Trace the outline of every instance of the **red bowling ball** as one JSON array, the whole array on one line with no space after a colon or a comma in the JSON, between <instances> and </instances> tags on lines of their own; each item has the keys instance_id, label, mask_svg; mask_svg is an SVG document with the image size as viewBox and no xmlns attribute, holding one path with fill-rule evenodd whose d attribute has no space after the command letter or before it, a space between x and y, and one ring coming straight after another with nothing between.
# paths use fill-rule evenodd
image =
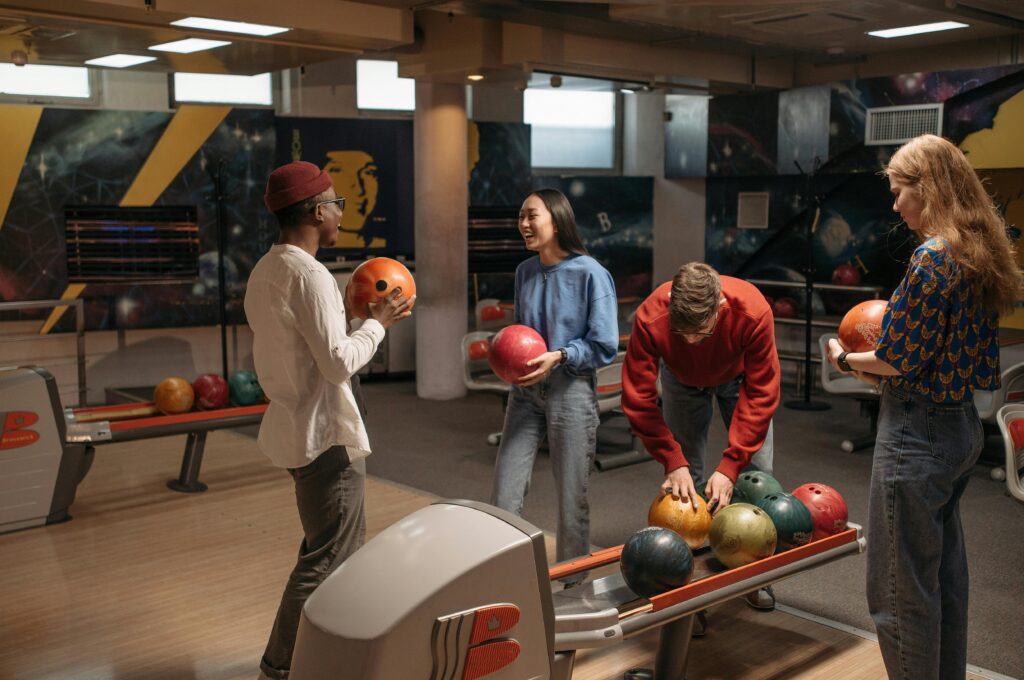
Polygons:
<instances>
[{"instance_id":1,"label":"red bowling ball","mask_svg":"<svg viewBox=\"0 0 1024 680\"><path fill-rule=\"evenodd\" d=\"M884 300L869 300L856 305L847 312L840 324L838 335L838 340L845 350L851 352L862 352L875 349L881 334L882 321L888 302Z\"/></svg>"},{"instance_id":2,"label":"red bowling ball","mask_svg":"<svg viewBox=\"0 0 1024 680\"><path fill-rule=\"evenodd\" d=\"M827 485L819 483L808 483L794 489L791 495L803 502L811 514L814 526L811 540L817 540L843 531L847 528L848 510L845 501L839 492Z\"/></svg>"},{"instance_id":3,"label":"red bowling ball","mask_svg":"<svg viewBox=\"0 0 1024 680\"><path fill-rule=\"evenodd\" d=\"M195 402L198 407L205 410L222 408L227 405L229 397L229 389L228 384L221 376L214 374L202 374L194 381L192 386L195 394Z\"/></svg>"},{"instance_id":4,"label":"red bowling ball","mask_svg":"<svg viewBox=\"0 0 1024 680\"><path fill-rule=\"evenodd\" d=\"M490 349L490 342L485 339L473 341L469 344L468 351L469 359L474 361L486 359L488 356Z\"/></svg>"},{"instance_id":5,"label":"red bowling ball","mask_svg":"<svg viewBox=\"0 0 1024 680\"><path fill-rule=\"evenodd\" d=\"M861 284L861 271L851 264L841 264L833 271L832 278L832 283L838 285L855 286Z\"/></svg>"},{"instance_id":6,"label":"red bowling ball","mask_svg":"<svg viewBox=\"0 0 1024 680\"><path fill-rule=\"evenodd\" d=\"M520 378L536 370L536 366L527 366L526 362L535 358L547 351L545 341L537 331L525 325L510 325L500 330L491 340L488 356L489 365L496 375L508 384L517 384Z\"/></svg>"},{"instance_id":7,"label":"red bowling ball","mask_svg":"<svg viewBox=\"0 0 1024 680\"><path fill-rule=\"evenodd\" d=\"M362 263L353 272L345 292L346 302L353 315L361 319L366 319L369 315L368 304L385 299L397 288L405 297L410 298L416 294L415 282L409 270L400 262L387 257L376 257Z\"/></svg>"},{"instance_id":8,"label":"red bowling ball","mask_svg":"<svg viewBox=\"0 0 1024 680\"><path fill-rule=\"evenodd\" d=\"M796 318L799 312L797 303L794 299L787 297L782 297L775 300L772 304L772 309L773 313L776 318Z\"/></svg>"}]
</instances>

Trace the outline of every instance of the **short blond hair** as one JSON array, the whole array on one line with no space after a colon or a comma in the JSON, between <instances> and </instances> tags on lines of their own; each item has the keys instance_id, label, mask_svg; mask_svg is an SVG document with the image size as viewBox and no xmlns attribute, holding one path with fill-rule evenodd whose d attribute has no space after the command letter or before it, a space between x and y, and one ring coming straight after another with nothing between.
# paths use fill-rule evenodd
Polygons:
<instances>
[{"instance_id":1,"label":"short blond hair","mask_svg":"<svg viewBox=\"0 0 1024 680\"><path fill-rule=\"evenodd\" d=\"M680 332L697 331L706 327L715 318L721 296L721 284L718 272L709 265L698 262L691 262L681 266L673 279L670 298L669 313L670 325L672 329Z\"/></svg>"}]
</instances>

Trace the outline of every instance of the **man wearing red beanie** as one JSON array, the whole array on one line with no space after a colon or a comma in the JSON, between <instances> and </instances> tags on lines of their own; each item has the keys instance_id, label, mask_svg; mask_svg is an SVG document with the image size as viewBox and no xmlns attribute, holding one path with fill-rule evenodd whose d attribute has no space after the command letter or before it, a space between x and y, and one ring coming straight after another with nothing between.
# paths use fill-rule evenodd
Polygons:
<instances>
[{"instance_id":1,"label":"man wearing red beanie","mask_svg":"<svg viewBox=\"0 0 1024 680\"><path fill-rule=\"evenodd\" d=\"M254 267L247 285L244 307L252 331L255 368L270 403L262 421L257 444L276 466L286 468L293 478L299 517L304 533L296 565L289 577L261 664L261 678L287 678L301 611L307 597L334 568L361 546L366 532L363 502L365 463L370 447L353 383L358 386L356 373L371 359L389 326L411 315L412 300L397 292L384 301L369 305L370 316L360 328L349 334L343 298L331 273L314 257L318 249L334 245L346 199L337 197L329 176L312 163L296 161L275 169L268 180L264 202L280 223L280 238Z\"/></svg>"}]
</instances>

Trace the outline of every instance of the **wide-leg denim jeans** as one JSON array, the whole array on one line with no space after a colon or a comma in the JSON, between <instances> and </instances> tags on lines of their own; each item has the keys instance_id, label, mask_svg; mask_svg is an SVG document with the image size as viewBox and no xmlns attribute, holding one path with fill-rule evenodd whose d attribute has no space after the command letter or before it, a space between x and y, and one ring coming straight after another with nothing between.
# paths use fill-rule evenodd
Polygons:
<instances>
[{"instance_id":1,"label":"wide-leg denim jeans","mask_svg":"<svg viewBox=\"0 0 1024 680\"><path fill-rule=\"evenodd\" d=\"M596 434L599 420L596 396L596 379L593 371L577 371L564 365L555 369L547 379L527 387L513 386L510 391L496 467L491 503L520 516L528 490L538 447L546 432L558 499L557 558L559 562L590 553L590 522L588 496L588 482L596 447Z\"/></svg>"},{"instance_id":2,"label":"wide-leg denim jeans","mask_svg":"<svg viewBox=\"0 0 1024 680\"><path fill-rule=\"evenodd\" d=\"M922 396L885 384L882 392L870 490L867 548L867 597L889 678L939 680L965 678L967 661L968 565L958 504L984 444L983 427L972 399L958 404L937 404Z\"/></svg>"},{"instance_id":3,"label":"wide-leg denim jeans","mask_svg":"<svg viewBox=\"0 0 1024 680\"><path fill-rule=\"evenodd\" d=\"M729 428L738 399L743 379L742 375L722 385L703 388L681 384L663 363L659 372L662 386L662 412L665 422L675 439L680 445L689 467L695 489L703 495L705 485L704 466L708 435L716 401L725 427ZM764 444L753 456L747 469L755 469L771 474L773 470L773 427L770 423Z\"/></svg>"}]
</instances>

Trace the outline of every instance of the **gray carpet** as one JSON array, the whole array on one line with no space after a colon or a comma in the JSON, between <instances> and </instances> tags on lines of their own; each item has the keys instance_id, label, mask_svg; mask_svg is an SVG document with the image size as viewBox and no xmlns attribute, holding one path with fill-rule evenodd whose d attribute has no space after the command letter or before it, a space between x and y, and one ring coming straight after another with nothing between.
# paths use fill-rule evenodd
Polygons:
<instances>
[{"instance_id":1,"label":"gray carpet","mask_svg":"<svg viewBox=\"0 0 1024 680\"><path fill-rule=\"evenodd\" d=\"M369 411L368 426L375 453L368 460L368 473L444 497L489 500L495 449L486 443L486 434L500 429L503 416L500 397L478 393L456 401L438 402L417 399L413 382L366 382L364 391ZM961 504L971 565L969 662L1015 678L1024 676L1024 505L1004 495L1005 485L988 480L988 469L979 466ZM839 440L866 432L868 423L852 400L815 395L833 404L831 411L804 412L780 408L775 419L776 436L775 475L787 490L811 480L833 485L846 497L852 522L866 523L870 450L847 455L838 448ZM664 475L654 461L591 475L590 489L593 544L604 547L620 544L646 523L647 510ZM868 631L873 630L864 599L865 561L862 555L838 561L780 583L776 589L779 602ZM552 532L555 527L555 496L548 457L540 453L523 515L538 527ZM629 438L624 419L617 417L601 428L600 450L615 451L628 447ZM723 449L726 431L718 421L712 430L710 451Z\"/></svg>"}]
</instances>

